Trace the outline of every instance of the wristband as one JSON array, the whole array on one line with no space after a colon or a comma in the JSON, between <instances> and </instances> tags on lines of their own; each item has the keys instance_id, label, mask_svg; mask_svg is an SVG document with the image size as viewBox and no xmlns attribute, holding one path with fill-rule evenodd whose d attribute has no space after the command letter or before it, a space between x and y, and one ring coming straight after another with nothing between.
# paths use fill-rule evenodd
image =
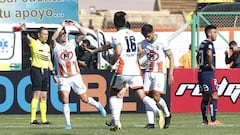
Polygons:
<instances>
[{"instance_id":1,"label":"wristband","mask_svg":"<svg viewBox=\"0 0 240 135\"><path fill-rule=\"evenodd\" d=\"M56 74L55 70L52 70L50 71L51 75L56 75Z\"/></svg>"}]
</instances>

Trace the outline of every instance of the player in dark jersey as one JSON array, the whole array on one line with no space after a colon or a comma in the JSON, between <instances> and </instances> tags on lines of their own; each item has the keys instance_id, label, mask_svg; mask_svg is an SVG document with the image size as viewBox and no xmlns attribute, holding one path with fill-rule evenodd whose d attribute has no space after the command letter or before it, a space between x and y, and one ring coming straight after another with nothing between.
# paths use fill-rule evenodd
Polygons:
<instances>
[{"instance_id":1,"label":"player in dark jersey","mask_svg":"<svg viewBox=\"0 0 240 135\"><path fill-rule=\"evenodd\" d=\"M198 73L198 77L200 93L202 93L202 99L201 106L202 116L203 120L202 125L217 125L221 124L220 121L216 120L217 106L218 93L217 92L217 81L215 75L216 60L215 59L215 50L213 42L214 41L216 40L217 34L216 26L212 25L209 25L205 27L206 40L202 41L199 48L197 56L197 60L199 67ZM208 121L207 112L208 114L208 104L210 104L211 120L212 121Z\"/></svg>"}]
</instances>

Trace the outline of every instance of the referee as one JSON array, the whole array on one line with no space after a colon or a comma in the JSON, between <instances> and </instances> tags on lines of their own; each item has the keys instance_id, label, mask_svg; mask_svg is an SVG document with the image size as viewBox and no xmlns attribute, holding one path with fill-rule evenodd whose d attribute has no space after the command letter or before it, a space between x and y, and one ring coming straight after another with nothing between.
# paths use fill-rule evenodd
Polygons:
<instances>
[{"instance_id":1,"label":"referee","mask_svg":"<svg viewBox=\"0 0 240 135\"><path fill-rule=\"evenodd\" d=\"M40 27L38 33L38 39L35 40L35 39L30 36L26 30L26 28L25 24L21 24L21 29L26 37L31 51L31 67L30 74L32 85L32 91L33 93L31 103L31 119L30 124L51 124L47 119L46 115L47 109L47 93L49 89L49 78L50 74L55 75L54 69L53 71L53 65L51 61L51 57L50 48L48 44L46 43L48 39L48 29L43 27ZM39 101L40 99L40 108L41 122L36 119L36 114ZM56 79L55 76L54 76L54 80L56 83Z\"/></svg>"}]
</instances>

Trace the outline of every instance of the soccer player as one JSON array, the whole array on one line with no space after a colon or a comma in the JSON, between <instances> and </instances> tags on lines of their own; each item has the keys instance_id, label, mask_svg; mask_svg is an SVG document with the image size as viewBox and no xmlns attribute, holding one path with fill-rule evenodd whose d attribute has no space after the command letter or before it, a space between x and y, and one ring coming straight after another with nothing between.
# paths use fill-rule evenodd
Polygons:
<instances>
[{"instance_id":1,"label":"soccer player","mask_svg":"<svg viewBox=\"0 0 240 135\"><path fill-rule=\"evenodd\" d=\"M110 86L110 98L109 98L111 114L114 121L114 125L110 127L110 131L115 131L122 128L121 127L120 116L123 103L123 98L118 98L117 96L120 91L123 88L128 84L131 89L131 90L135 91L138 98L143 101L144 104L148 104L148 105L155 113L158 117L160 111L156 105L156 102L151 98L145 95L144 91L143 90L143 82L141 70L137 59L138 49L140 49L135 40L135 35L132 31L125 27L126 22L126 18L125 17L126 13L122 11L119 11L114 14L114 24L117 30L117 31L112 37L112 41L114 48L114 53L113 60L111 63L110 68L110 72L113 66L116 62L116 68L115 73L112 78Z\"/></svg>"},{"instance_id":2,"label":"soccer player","mask_svg":"<svg viewBox=\"0 0 240 135\"><path fill-rule=\"evenodd\" d=\"M144 75L144 91L149 94L148 95L154 99L159 107L159 108L163 110L165 115L165 122L164 127L159 127L162 128L168 128L170 125L171 115L165 101L161 96L162 94L166 94L166 75L167 71L166 64L166 55L169 59L169 64L170 66L168 72L168 83L169 85L173 84L174 80L173 74L174 66L174 61L172 52L169 45L160 39L157 34L155 34L153 30L153 26L150 24L145 24L141 29L141 33L145 38L141 43L141 45L145 55L147 56L146 69ZM146 128L154 128L154 116L153 112L150 107L146 105L147 106L145 106L148 123L145 127Z\"/></svg>"},{"instance_id":3,"label":"soccer player","mask_svg":"<svg viewBox=\"0 0 240 135\"><path fill-rule=\"evenodd\" d=\"M202 113L202 125L218 125L222 123L216 119L217 109L218 92L217 91L217 80L215 76L215 68L216 64L215 57L215 48L213 42L214 41L216 40L217 34L216 26L212 25L209 25L205 27L205 34L207 39L201 42L197 55L197 61L199 66L198 73L198 78L200 93L202 93L201 111ZM208 121L208 106L210 103L210 109L211 121Z\"/></svg>"},{"instance_id":4,"label":"soccer player","mask_svg":"<svg viewBox=\"0 0 240 135\"><path fill-rule=\"evenodd\" d=\"M47 119L46 115L47 109L47 93L49 89L49 69L54 75L53 66L51 59L50 48L48 44L47 45L48 35L48 29L43 27L40 27L38 33L38 39L35 40L35 39L30 36L26 30L26 25L22 24L20 27L29 43L29 45L31 52L31 59L32 57L31 63L30 78L31 76L32 88L33 94L31 102L31 119L30 123L33 124L51 124ZM40 106L41 122L39 122L36 118L36 114L39 101L40 99Z\"/></svg>"},{"instance_id":5,"label":"soccer player","mask_svg":"<svg viewBox=\"0 0 240 135\"><path fill-rule=\"evenodd\" d=\"M63 104L63 111L64 117L66 122L65 129L71 129L70 117L69 98L70 90L72 89L79 97L83 102L93 106L97 108L97 109L103 117L106 117L106 112L102 105L93 98L92 97L88 97L86 93L87 91L86 87L82 79L76 56L75 51L76 44L72 43L67 40L67 32L68 32L65 26L69 25L76 26L81 34L85 35L87 34L77 22L71 20L67 20L62 22L61 27L58 28L52 37L52 39L54 43L54 58L57 69L56 73L58 77L59 92L59 96Z\"/></svg>"},{"instance_id":6,"label":"soccer player","mask_svg":"<svg viewBox=\"0 0 240 135\"><path fill-rule=\"evenodd\" d=\"M85 50L86 50L92 54L96 54L95 53L107 51L108 49L112 49L113 48L112 44L113 45L112 43L109 43L105 44L98 48L94 49L93 50L86 47ZM128 91L128 86L127 86L123 88L122 89L122 90L118 92L117 97L118 98L123 98L125 93ZM106 121L105 124L108 126L112 126L114 125L114 121L112 118L110 121ZM131 29L131 25L127 20L124 26L125 27L129 29Z\"/></svg>"}]
</instances>

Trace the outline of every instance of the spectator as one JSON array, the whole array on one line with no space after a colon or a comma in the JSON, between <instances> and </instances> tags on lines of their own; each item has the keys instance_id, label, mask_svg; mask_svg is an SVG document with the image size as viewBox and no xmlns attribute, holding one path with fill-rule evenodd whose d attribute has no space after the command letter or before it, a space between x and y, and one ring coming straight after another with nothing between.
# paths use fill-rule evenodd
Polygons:
<instances>
[{"instance_id":1,"label":"spectator","mask_svg":"<svg viewBox=\"0 0 240 135\"><path fill-rule=\"evenodd\" d=\"M81 45L77 46L75 51L76 51L77 58L79 67L80 67L80 70L85 70L89 69L92 70L97 69L97 56L96 54L92 54L88 51L86 50L88 49L92 50L96 49L95 47L90 45L90 41L86 39L84 39L83 41L82 39Z\"/></svg>"},{"instance_id":2,"label":"spectator","mask_svg":"<svg viewBox=\"0 0 240 135\"><path fill-rule=\"evenodd\" d=\"M191 67L197 68L197 64L196 63L193 67L192 64L192 56L191 43L189 46L189 50L180 57L179 62L179 67L182 68L193 68ZM193 57L195 60L196 56L197 52L196 54L195 52L195 57Z\"/></svg>"},{"instance_id":3,"label":"spectator","mask_svg":"<svg viewBox=\"0 0 240 135\"><path fill-rule=\"evenodd\" d=\"M231 52L232 50L232 55L230 57L228 56L229 52L227 51L225 51L225 62L226 64L230 64L231 65L230 68L240 68L240 51L238 46L236 42L235 41L231 41L229 44L229 48Z\"/></svg>"}]
</instances>

